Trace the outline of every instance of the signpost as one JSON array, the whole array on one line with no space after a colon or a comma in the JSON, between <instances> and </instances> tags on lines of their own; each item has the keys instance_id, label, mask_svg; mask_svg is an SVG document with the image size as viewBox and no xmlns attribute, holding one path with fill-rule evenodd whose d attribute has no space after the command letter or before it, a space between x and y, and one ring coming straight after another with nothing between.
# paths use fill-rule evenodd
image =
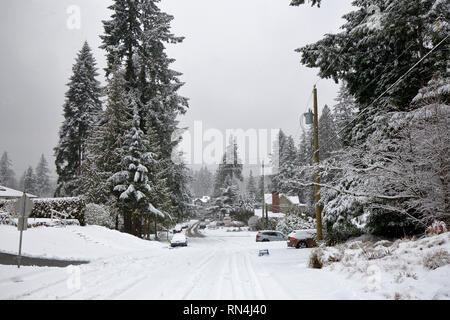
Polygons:
<instances>
[{"instance_id":1,"label":"signpost","mask_svg":"<svg viewBox=\"0 0 450 320\"><path fill-rule=\"evenodd\" d=\"M18 229L20 232L19 253L18 254L18 268L20 268L21 256L22 239L23 231L27 230L27 226L28 224L27 220L33 208L34 204L33 202L24 192L22 197L16 201L15 205L15 209L18 214L19 214L18 223Z\"/></svg>"}]
</instances>

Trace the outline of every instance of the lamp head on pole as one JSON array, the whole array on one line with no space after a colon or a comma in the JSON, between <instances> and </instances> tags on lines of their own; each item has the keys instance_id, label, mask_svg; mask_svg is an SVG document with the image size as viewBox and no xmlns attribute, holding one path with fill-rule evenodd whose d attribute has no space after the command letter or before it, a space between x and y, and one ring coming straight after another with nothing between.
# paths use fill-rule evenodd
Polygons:
<instances>
[{"instance_id":1,"label":"lamp head on pole","mask_svg":"<svg viewBox=\"0 0 450 320\"><path fill-rule=\"evenodd\" d=\"M304 113L305 119L306 124L309 125L313 124L314 115L313 114L310 108L307 113Z\"/></svg>"}]
</instances>

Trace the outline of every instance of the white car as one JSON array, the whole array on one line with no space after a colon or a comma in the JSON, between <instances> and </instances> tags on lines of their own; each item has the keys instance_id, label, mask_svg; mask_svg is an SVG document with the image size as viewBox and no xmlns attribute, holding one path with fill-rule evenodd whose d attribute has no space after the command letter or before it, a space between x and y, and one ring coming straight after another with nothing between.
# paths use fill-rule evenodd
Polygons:
<instances>
[{"instance_id":1,"label":"white car","mask_svg":"<svg viewBox=\"0 0 450 320\"><path fill-rule=\"evenodd\" d=\"M170 242L171 247L183 246L187 246L188 244L188 240L186 236L184 234L180 233L175 233Z\"/></svg>"},{"instance_id":2,"label":"white car","mask_svg":"<svg viewBox=\"0 0 450 320\"><path fill-rule=\"evenodd\" d=\"M178 233L182 232L182 226L178 224L174 227L173 232L174 233Z\"/></svg>"}]
</instances>

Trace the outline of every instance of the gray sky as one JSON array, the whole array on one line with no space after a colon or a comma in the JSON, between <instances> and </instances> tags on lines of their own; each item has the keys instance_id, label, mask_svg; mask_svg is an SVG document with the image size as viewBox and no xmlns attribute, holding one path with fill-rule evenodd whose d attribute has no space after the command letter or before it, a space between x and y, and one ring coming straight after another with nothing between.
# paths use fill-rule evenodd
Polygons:
<instances>
[{"instance_id":1,"label":"gray sky","mask_svg":"<svg viewBox=\"0 0 450 320\"><path fill-rule=\"evenodd\" d=\"M289 7L290 0L162 0L159 7L176 17L172 24L175 34L187 37L182 44L168 47L169 55L177 60L172 67L184 74L181 78L186 84L180 92L190 99L190 108L181 125L191 127L194 121L202 120L204 128L230 129L239 128L244 129L281 128L289 134L298 135L300 114L306 111L306 105L316 79L317 70L308 69L299 64L300 56L294 49L321 39L324 34L337 32L343 23L341 16L351 10L351 0L326 1L320 9L307 6ZM110 13L107 9L109 0L1 0L0 5L0 152L8 151L18 179L28 165L36 166L41 153L45 155L54 172L53 148L57 143L58 131L62 121L62 108L66 86L76 54L86 39L91 45L100 70L105 66L104 53L98 47L100 43L99 35L103 32L101 20L108 19ZM333 105L338 87L331 81L322 80L318 85L319 105ZM67 28L67 8L76 4L81 10L81 29L71 29Z\"/></svg>"}]
</instances>

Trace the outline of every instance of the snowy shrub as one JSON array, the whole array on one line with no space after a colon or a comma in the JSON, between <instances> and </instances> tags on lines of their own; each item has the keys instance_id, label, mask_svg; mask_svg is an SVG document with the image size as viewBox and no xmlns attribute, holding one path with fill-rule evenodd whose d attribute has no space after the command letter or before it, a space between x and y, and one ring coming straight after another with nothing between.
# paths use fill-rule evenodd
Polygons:
<instances>
[{"instance_id":1,"label":"snowy shrub","mask_svg":"<svg viewBox=\"0 0 450 320\"><path fill-rule=\"evenodd\" d=\"M2 200L0 204L0 211L4 210L3 211L8 214L12 217L17 218L18 216L18 215L15 209L15 200Z\"/></svg>"},{"instance_id":2,"label":"snowy shrub","mask_svg":"<svg viewBox=\"0 0 450 320\"><path fill-rule=\"evenodd\" d=\"M444 233L448 231L446 225L443 221L434 220L432 224L427 229L426 233L430 235L438 235Z\"/></svg>"},{"instance_id":3,"label":"snowy shrub","mask_svg":"<svg viewBox=\"0 0 450 320\"><path fill-rule=\"evenodd\" d=\"M269 218L267 224L265 218L260 218L257 223L255 227L256 232L257 231L264 230L276 230L277 222L278 224L278 219L274 218Z\"/></svg>"},{"instance_id":4,"label":"snowy shrub","mask_svg":"<svg viewBox=\"0 0 450 320\"><path fill-rule=\"evenodd\" d=\"M433 270L446 265L450 264L450 256L449 252L443 249L440 249L440 250L432 252L426 255L423 260L423 263L425 267L431 270Z\"/></svg>"},{"instance_id":5,"label":"snowy shrub","mask_svg":"<svg viewBox=\"0 0 450 320\"><path fill-rule=\"evenodd\" d=\"M246 224L249 219L253 216L254 216L254 211L248 210L244 208L238 208L232 215L232 216L234 220L242 222Z\"/></svg>"},{"instance_id":6,"label":"snowy shrub","mask_svg":"<svg viewBox=\"0 0 450 320\"><path fill-rule=\"evenodd\" d=\"M315 228L315 221L314 219L303 214L295 215L297 214L286 214L283 218L279 219L277 225L275 229L285 234L292 232L294 230L307 229L311 229Z\"/></svg>"},{"instance_id":7,"label":"snowy shrub","mask_svg":"<svg viewBox=\"0 0 450 320\"><path fill-rule=\"evenodd\" d=\"M321 268L329 265L336 262L340 262L344 256L344 248L339 246L340 247L324 247L320 247L315 249L311 252L309 260L309 268L316 268L320 269Z\"/></svg>"},{"instance_id":8,"label":"snowy shrub","mask_svg":"<svg viewBox=\"0 0 450 320\"><path fill-rule=\"evenodd\" d=\"M66 198L44 198L32 199L34 206L29 218L52 218L52 210L61 213L70 215L68 218L77 219L82 227L85 223L84 219L85 219L84 215L85 203L82 198L78 197L70 197ZM0 202L0 209L2 208L9 213L14 216L14 204L16 200L6 200Z\"/></svg>"},{"instance_id":9,"label":"snowy shrub","mask_svg":"<svg viewBox=\"0 0 450 320\"><path fill-rule=\"evenodd\" d=\"M109 228L114 228L115 222L113 217L108 207L103 205L93 204L95 203L90 203L86 205L85 214L85 223L89 225L94 225L103 226Z\"/></svg>"},{"instance_id":10,"label":"snowy shrub","mask_svg":"<svg viewBox=\"0 0 450 320\"><path fill-rule=\"evenodd\" d=\"M256 229L256 227L260 218L257 216L252 216L248 221L248 225L250 229L250 230L255 231Z\"/></svg>"}]
</instances>

